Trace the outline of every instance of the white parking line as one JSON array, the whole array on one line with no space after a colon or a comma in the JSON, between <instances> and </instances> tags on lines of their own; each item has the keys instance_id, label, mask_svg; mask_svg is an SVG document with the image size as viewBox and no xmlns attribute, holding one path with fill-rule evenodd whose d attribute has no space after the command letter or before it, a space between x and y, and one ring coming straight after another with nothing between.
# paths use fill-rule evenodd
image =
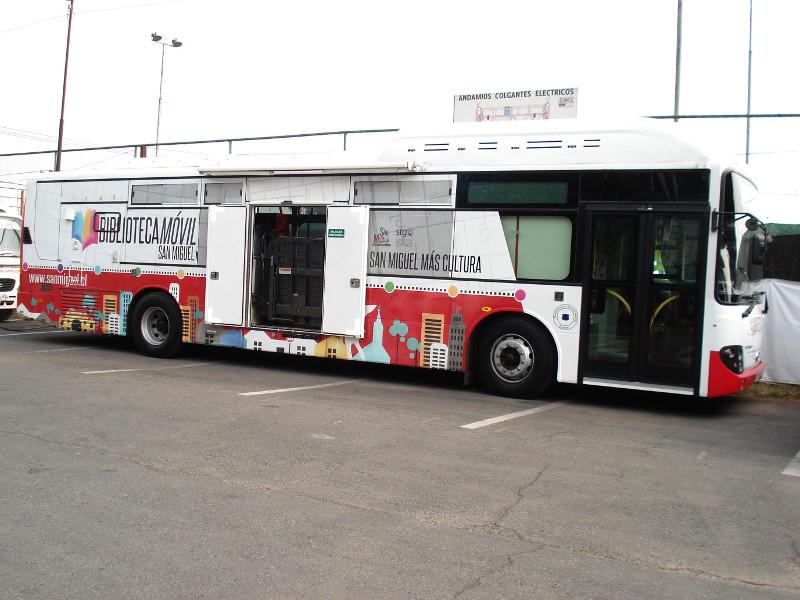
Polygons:
<instances>
[{"instance_id":1,"label":"white parking line","mask_svg":"<svg viewBox=\"0 0 800 600\"><path fill-rule=\"evenodd\" d=\"M206 363L192 363L180 365L163 367L140 368L118 369L101 370L81 372L81 374L89 375L126 372L151 371L166 370L187 368L203 366Z\"/></svg>"},{"instance_id":2,"label":"white parking line","mask_svg":"<svg viewBox=\"0 0 800 600\"><path fill-rule=\"evenodd\" d=\"M316 385L266 390L249 392L239 393L240 396L250 396L281 393L314 389L324 388L343 385L355 382L356 378L351 380L348 380Z\"/></svg>"},{"instance_id":3,"label":"white parking line","mask_svg":"<svg viewBox=\"0 0 800 600\"><path fill-rule=\"evenodd\" d=\"M541 406L521 411L487 419L460 426L461 428L470 429L475 429L501 422L529 415L546 411L568 404L568 401L561 401L557 402L554 402Z\"/></svg>"},{"instance_id":4,"label":"white parking line","mask_svg":"<svg viewBox=\"0 0 800 600\"><path fill-rule=\"evenodd\" d=\"M49 334L71 333L71 331L65 330L53 330L51 331L42 331L26 332L22 332L8 333L0 334L0 337L15 336L26 335Z\"/></svg>"},{"instance_id":5,"label":"white parking line","mask_svg":"<svg viewBox=\"0 0 800 600\"><path fill-rule=\"evenodd\" d=\"M785 475L800 477L800 452L798 452L794 459L790 463L787 467L781 474Z\"/></svg>"},{"instance_id":6,"label":"white parking line","mask_svg":"<svg viewBox=\"0 0 800 600\"><path fill-rule=\"evenodd\" d=\"M78 346L76 347L70 347L54 349L39 350L31 351L27 351L14 353L15 355L19 355L35 353L43 353L60 352L89 349L93 347L89 346Z\"/></svg>"}]
</instances>

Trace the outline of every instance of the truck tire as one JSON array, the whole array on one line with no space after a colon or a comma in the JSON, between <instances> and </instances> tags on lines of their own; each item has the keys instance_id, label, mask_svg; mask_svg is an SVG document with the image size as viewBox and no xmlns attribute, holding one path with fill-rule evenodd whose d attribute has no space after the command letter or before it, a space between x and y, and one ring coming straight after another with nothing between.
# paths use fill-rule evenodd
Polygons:
<instances>
[{"instance_id":1,"label":"truck tire","mask_svg":"<svg viewBox=\"0 0 800 600\"><path fill-rule=\"evenodd\" d=\"M504 317L488 325L479 342L479 352L478 373L482 383L492 392L499 395L526 398L534 397L543 393L554 381L556 360L552 341L548 332L542 327L527 319L516 317Z\"/></svg>"},{"instance_id":2,"label":"truck tire","mask_svg":"<svg viewBox=\"0 0 800 600\"><path fill-rule=\"evenodd\" d=\"M150 292L137 301L131 314L130 329L132 338L137 349L142 353L149 356L161 358L167 358L177 353L181 346L182 340L182 317L179 309L172 297L160 292Z\"/></svg>"}]
</instances>

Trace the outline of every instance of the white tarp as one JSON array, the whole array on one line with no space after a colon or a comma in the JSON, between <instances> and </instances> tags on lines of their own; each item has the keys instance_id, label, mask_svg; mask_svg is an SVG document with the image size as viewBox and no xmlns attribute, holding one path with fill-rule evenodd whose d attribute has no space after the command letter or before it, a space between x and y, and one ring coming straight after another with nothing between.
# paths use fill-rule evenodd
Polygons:
<instances>
[{"instance_id":1,"label":"white tarp","mask_svg":"<svg viewBox=\"0 0 800 600\"><path fill-rule=\"evenodd\" d=\"M763 291L767 293L768 313L765 317L762 342L762 360L765 365L762 377L762 381L800 385L800 353L797 346L800 335L800 283L773 279L764 279L755 286L756 291Z\"/></svg>"}]
</instances>

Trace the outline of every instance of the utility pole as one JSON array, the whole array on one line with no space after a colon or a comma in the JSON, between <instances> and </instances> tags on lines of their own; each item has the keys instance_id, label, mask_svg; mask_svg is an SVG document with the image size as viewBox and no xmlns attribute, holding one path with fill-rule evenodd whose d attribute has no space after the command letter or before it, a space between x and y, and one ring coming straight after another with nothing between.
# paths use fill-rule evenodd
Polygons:
<instances>
[{"instance_id":1,"label":"utility pole","mask_svg":"<svg viewBox=\"0 0 800 600\"><path fill-rule=\"evenodd\" d=\"M74 4L74 0L66 0L69 2L68 13L68 24L64 70L62 92L60 117L58 138L54 169L56 171L60 171L63 142L64 115L69 55L72 19Z\"/></svg>"},{"instance_id":2,"label":"utility pole","mask_svg":"<svg viewBox=\"0 0 800 600\"><path fill-rule=\"evenodd\" d=\"M676 51L675 85L674 88L674 109L673 118L676 123L678 121L679 109L680 83L681 50L682 24L682 0L678 0L677 13L677 28Z\"/></svg>"}]
</instances>

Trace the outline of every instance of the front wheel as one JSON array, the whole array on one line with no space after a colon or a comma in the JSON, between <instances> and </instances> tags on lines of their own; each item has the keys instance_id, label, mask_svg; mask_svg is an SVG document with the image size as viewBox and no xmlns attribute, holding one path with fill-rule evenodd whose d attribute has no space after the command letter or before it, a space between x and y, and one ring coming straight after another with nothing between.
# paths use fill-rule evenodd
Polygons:
<instances>
[{"instance_id":1,"label":"front wheel","mask_svg":"<svg viewBox=\"0 0 800 600\"><path fill-rule=\"evenodd\" d=\"M180 310L171 297L159 292L151 292L142 297L136 304L132 312L130 324L132 338L138 350L144 354L155 357L166 358L175 354L180 349L182 332L182 323Z\"/></svg>"},{"instance_id":2,"label":"front wheel","mask_svg":"<svg viewBox=\"0 0 800 600\"><path fill-rule=\"evenodd\" d=\"M555 368L555 356L550 336L542 327L528 320L517 318L503 318L489 325L481 336L479 348L479 360L478 369L481 381L492 392L500 395L516 397L532 397L543 393L554 380Z\"/></svg>"},{"instance_id":3,"label":"front wheel","mask_svg":"<svg viewBox=\"0 0 800 600\"><path fill-rule=\"evenodd\" d=\"M15 310L16 309L0 309L0 321L5 321L9 319L14 314Z\"/></svg>"}]
</instances>

